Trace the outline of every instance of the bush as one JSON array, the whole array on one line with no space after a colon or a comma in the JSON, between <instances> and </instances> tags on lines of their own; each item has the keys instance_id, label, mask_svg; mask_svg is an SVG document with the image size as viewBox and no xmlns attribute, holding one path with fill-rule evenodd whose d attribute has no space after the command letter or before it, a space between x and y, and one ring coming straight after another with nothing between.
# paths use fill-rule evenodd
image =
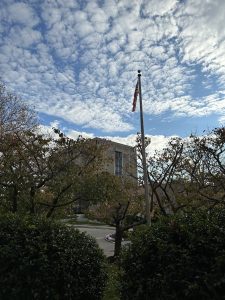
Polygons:
<instances>
[{"instance_id":1,"label":"bush","mask_svg":"<svg viewBox=\"0 0 225 300\"><path fill-rule=\"evenodd\" d=\"M20 218L17 216L9 215L4 217L0 217L0 299L52 299L89 299L93 300L101 298L104 289L106 278L106 273L103 253L92 238L71 228L55 222L51 222L45 219L40 219Z\"/></svg>"},{"instance_id":2,"label":"bush","mask_svg":"<svg viewBox=\"0 0 225 300\"><path fill-rule=\"evenodd\" d=\"M185 215L161 220L159 224L154 224L151 228L135 233L131 244L124 251L121 263L123 271L122 280L122 299L142 299L162 299L184 299L203 300L225 299L225 210L210 213L204 212L199 212L189 215Z\"/></svg>"},{"instance_id":3,"label":"bush","mask_svg":"<svg viewBox=\"0 0 225 300\"><path fill-rule=\"evenodd\" d=\"M104 300L119 300L120 298L120 272L119 267L115 264L109 264L108 267L108 278L107 285L104 292L103 299Z\"/></svg>"}]
</instances>

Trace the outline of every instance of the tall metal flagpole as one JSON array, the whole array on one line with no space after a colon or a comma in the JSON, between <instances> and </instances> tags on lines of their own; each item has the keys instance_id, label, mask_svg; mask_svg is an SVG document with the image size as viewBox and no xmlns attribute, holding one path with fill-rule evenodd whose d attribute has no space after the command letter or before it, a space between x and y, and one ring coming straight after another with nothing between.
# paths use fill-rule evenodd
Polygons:
<instances>
[{"instance_id":1,"label":"tall metal flagpole","mask_svg":"<svg viewBox=\"0 0 225 300\"><path fill-rule=\"evenodd\" d=\"M142 71L138 70L138 82L139 92L140 112L141 131L141 135L142 153L142 161L144 178L145 196L145 207L146 221L148 225L151 225L150 203L149 194L149 186L148 182L147 165L146 160L145 143L144 124L143 112L142 101L141 81L141 72Z\"/></svg>"}]
</instances>

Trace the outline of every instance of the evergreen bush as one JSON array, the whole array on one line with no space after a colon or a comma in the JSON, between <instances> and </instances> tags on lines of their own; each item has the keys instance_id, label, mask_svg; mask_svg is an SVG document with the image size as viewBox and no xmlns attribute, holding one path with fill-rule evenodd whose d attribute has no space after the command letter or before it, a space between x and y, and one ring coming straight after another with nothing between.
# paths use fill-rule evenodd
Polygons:
<instances>
[{"instance_id":1,"label":"evergreen bush","mask_svg":"<svg viewBox=\"0 0 225 300\"><path fill-rule=\"evenodd\" d=\"M121 263L123 274L121 279L122 289L121 291L123 300L129 299L136 300L150 299L165 300L179 299L206 300L225 299L225 209L212 212L199 212L162 219L159 223L155 224L151 227L138 232L133 237L132 242L124 251Z\"/></svg>"},{"instance_id":2,"label":"evergreen bush","mask_svg":"<svg viewBox=\"0 0 225 300\"><path fill-rule=\"evenodd\" d=\"M20 218L19 216L8 215L0 217L0 299L20 299L24 300L39 299L74 299L93 300L101 299L105 284L106 278L104 255L92 238L71 228L61 224L43 219Z\"/></svg>"}]
</instances>

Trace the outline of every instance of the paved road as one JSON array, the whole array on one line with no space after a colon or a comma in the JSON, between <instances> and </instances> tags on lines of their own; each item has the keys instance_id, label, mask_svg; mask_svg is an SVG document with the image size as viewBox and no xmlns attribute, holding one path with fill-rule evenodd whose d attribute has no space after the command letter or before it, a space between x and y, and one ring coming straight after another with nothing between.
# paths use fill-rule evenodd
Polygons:
<instances>
[{"instance_id":1,"label":"paved road","mask_svg":"<svg viewBox=\"0 0 225 300\"><path fill-rule=\"evenodd\" d=\"M95 238L101 249L103 249L104 252L106 256L113 256L114 252L114 243L105 241L104 237L108 234L114 233L115 231L116 230L112 227L104 226L95 226L87 225L89 226L81 225L73 225L74 227L78 229L82 232L85 232Z\"/></svg>"}]
</instances>

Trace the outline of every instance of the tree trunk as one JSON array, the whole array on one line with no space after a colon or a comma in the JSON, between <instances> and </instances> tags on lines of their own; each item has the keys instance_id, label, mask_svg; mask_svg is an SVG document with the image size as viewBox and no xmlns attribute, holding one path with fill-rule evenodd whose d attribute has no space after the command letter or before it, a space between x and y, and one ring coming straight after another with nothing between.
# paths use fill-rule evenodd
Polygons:
<instances>
[{"instance_id":1,"label":"tree trunk","mask_svg":"<svg viewBox=\"0 0 225 300\"><path fill-rule=\"evenodd\" d=\"M120 225L121 224L116 224L115 242L114 252L114 256L115 258L119 257L121 250L122 243L122 239L123 231Z\"/></svg>"},{"instance_id":2,"label":"tree trunk","mask_svg":"<svg viewBox=\"0 0 225 300\"><path fill-rule=\"evenodd\" d=\"M35 206L34 202L35 192L35 188L33 187L31 187L30 192L30 212L31 214L35 214Z\"/></svg>"},{"instance_id":3,"label":"tree trunk","mask_svg":"<svg viewBox=\"0 0 225 300\"><path fill-rule=\"evenodd\" d=\"M48 211L46 215L46 218L50 218L52 215L55 209L55 205L56 205L58 201L58 197L54 198L56 199L53 199L52 205Z\"/></svg>"},{"instance_id":4,"label":"tree trunk","mask_svg":"<svg viewBox=\"0 0 225 300\"><path fill-rule=\"evenodd\" d=\"M69 184L63 188L62 189L57 196L53 199L51 208L49 210L46 215L47 218L50 218L52 215L61 196L62 195L71 187L72 183Z\"/></svg>"},{"instance_id":5,"label":"tree trunk","mask_svg":"<svg viewBox=\"0 0 225 300\"><path fill-rule=\"evenodd\" d=\"M55 209L55 208L53 205L48 211L46 215L46 218L50 218L52 215Z\"/></svg>"},{"instance_id":6,"label":"tree trunk","mask_svg":"<svg viewBox=\"0 0 225 300\"><path fill-rule=\"evenodd\" d=\"M18 208L18 203L17 198L18 194L18 190L16 186L13 186L12 202L12 211L13 213L17 212Z\"/></svg>"}]
</instances>

